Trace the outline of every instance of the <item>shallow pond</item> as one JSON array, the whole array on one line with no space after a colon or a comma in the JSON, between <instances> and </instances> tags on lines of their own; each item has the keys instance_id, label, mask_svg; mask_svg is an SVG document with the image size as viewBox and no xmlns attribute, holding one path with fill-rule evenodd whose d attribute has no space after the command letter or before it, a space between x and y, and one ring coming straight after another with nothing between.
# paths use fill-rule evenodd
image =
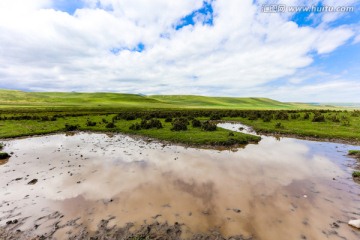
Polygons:
<instances>
[{"instance_id":1,"label":"shallow pond","mask_svg":"<svg viewBox=\"0 0 360 240\"><path fill-rule=\"evenodd\" d=\"M109 222L113 225L124 226L128 221L138 225L155 221L173 223L177 222L186 224L182 227L184 237L200 232L206 232L214 229L226 236L242 234L246 237L252 236L258 239L360 239L360 231L347 225L348 220L360 217L360 186L352 181L351 173L355 160L346 156L348 149L360 149L360 147L334 143L315 142L285 138L263 137L259 144L250 144L244 148L229 150L217 150L188 148L135 139L121 134L112 136L94 133L81 133L71 136L60 134L5 141L6 151L15 153L8 162L0 166L0 226L6 226L7 221L19 218L21 224L13 224L6 227L13 230L19 229L30 234L43 234L56 231L53 236L63 240L77 233L76 226L81 224L91 231L95 231L100 220L116 217ZM223 123L218 126L238 131L240 124ZM38 180L33 184L27 184L34 179ZM54 230L54 225L62 227Z\"/></svg>"}]
</instances>

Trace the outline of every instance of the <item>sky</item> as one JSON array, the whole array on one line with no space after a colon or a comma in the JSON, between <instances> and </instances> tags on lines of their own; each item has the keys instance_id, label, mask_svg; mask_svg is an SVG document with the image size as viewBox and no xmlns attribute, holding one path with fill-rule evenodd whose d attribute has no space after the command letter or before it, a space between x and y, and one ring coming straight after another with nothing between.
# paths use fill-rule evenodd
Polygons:
<instances>
[{"instance_id":1,"label":"sky","mask_svg":"<svg viewBox=\"0 0 360 240\"><path fill-rule=\"evenodd\" d=\"M282 101L303 102L360 102L360 2L356 0L275 0L269 1L257 0L27 0L0 0L0 88L34 91L114 92L144 94L174 94L246 97L266 97ZM350 7L349 11L325 11L320 8L325 7ZM270 6L285 6L285 10L267 11ZM303 9L291 10L297 7L319 7L309 11Z\"/></svg>"}]
</instances>

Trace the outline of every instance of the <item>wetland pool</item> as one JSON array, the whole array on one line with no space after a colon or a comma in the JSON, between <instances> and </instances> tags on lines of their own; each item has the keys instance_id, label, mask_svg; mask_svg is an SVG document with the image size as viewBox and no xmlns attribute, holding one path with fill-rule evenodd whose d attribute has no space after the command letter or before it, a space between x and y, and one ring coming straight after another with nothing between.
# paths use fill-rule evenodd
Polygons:
<instances>
[{"instance_id":1,"label":"wetland pool","mask_svg":"<svg viewBox=\"0 0 360 240\"><path fill-rule=\"evenodd\" d=\"M84 229L89 232L95 232L101 219L109 219L109 226L124 226L129 222L134 223L133 230L143 224L158 223L181 224L182 238L187 238L199 233L215 231L226 237L242 234L244 238L263 239L360 239L360 231L347 225L348 220L360 218L360 185L352 181L351 172L356 160L347 156L348 150L360 147L342 144L263 136L259 144L250 144L242 148L226 150L202 149L166 144L155 141L148 141L120 134L79 133L73 135L59 134L1 141L6 144L5 150L13 153L12 157L0 167L0 225L4 231L12 232L21 231L23 239L30 239L33 235L56 239L70 239ZM221 123L217 126L237 131L242 124ZM16 223L6 224L15 219Z\"/></svg>"}]
</instances>

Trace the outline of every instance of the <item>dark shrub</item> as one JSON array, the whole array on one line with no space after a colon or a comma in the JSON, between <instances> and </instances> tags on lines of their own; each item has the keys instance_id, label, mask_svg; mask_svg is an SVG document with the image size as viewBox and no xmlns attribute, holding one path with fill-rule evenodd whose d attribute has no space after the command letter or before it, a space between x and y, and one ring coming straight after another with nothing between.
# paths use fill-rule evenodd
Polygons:
<instances>
[{"instance_id":1,"label":"dark shrub","mask_svg":"<svg viewBox=\"0 0 360 240\"><path fill-rule=\"evenodd\" d=\"M210 116L210 120L221 120L221 116L218 114L213 114Z\"/></svg>"},{"instance_id":2,"label":"dark shrub","mask_svg":"<svg viewBox=\"0 0 360 240\"><path fill-rule=\"evenodd\" d=\"M114 128L117 126L112 122L106 124L106 128Z\"/></svg>"},{"instance_id":3,"label":"dark shrub","mask_svg":"<svg viewBox=\"0 0 360 240\"><path fill-rule=\"evenodd\" d=\"M140 130L141 129L141 125L138 123L134 123L136 124L132 124L129 128L131 130Z\"/></svg>"},{"instance_id":4,"label":"dark shrub","mask_svg":"<svg viewBox=\"0 0 360 240\"><path fill-rule=\"evenodd\" d=\"M289 116L287 112L280 111L275 114L275 119L278 120L289 120Z\"/></svg>"},{"instance_id":5,"label":"dark shrub","mask_svg":"<svg viewBox=\"0 0 360 240\"><path fill-rule=\"evenodd\" d=\"M263 122L270 122L272 119L272 115L268 114L266 115L264 115L262 116Z\"/></svg>"},{"instance_id":6,"label":"dark shrub","mask_svg":"<svg viewBox=\"0 0 360 240\"><path fill-rule=\"evenodd\" d=\"M308 120L310 118L310 114L307 112L306 112L303 117L304 120Z\"/></svg>"},{"instance_id":7,"label":"dark shrub","mask_svg":"<svg viewBox=\"0 0 360 240\"><path fill-rule=\"evenodd\" d=\"M137 119L136 118L136 116L132 114L128 114L130 115L127 115L123 118L128 121L133 120Z\"/></svg>"},{"instance_id":8,"label":"dark shrub","mask_svg":"<svg viewBox=\"0 0 360 240\"><path fill-rule=\"evenodd\" d=\"M150 128L156 128L158 129L163 128L161 121L157 119L150 119L150 123L148 124L152 127Z\"/></svg>"},{"instance_id":9,"label":"dark shrub","mask_svg":"<svg viewBox=\"0 0 360 240\"><path fill-rule=\"evenodd\" d=\"M291 115L291 119L296 119L300 118L300 114L296 113L292 113Z\"/></svg>"},{"instance_id":10,"label":"dark shrub","mask_svg":"<svg viewBox=\"0 0 360 240\"><path fill-rule=\"evenodd\" d=\"M41 121L50 121L50 118L47 116L42 116L41 119Z\"/></svg>"},{"instance_id":11,"label":"dark shrub","mask_svg":"<svg viewBox=\"0 0 360 240\"><path fill-rule=\"evenodd\" d=\"M249 112L247 116L248 120L256 120L260 117L258 112L257 112L251 111L253 112Z\"/></svg>"},{"instance_id":12,"label":"dark shrub","mask_svg":"<svg viewBox=\"0 0 360 240\"><path fill-rule=\"evenodd\" d=\"M312 122L325 122L325 116L322 114L318 113L314 115Z\"/></svg>"},{"instance_id":13,"label":"dark shrub","mask_svg":"<svg viewBox=\"0 0 360 240\"><path fill-rule=\"evenodd\" d=\"M234 136L234 133L233 132L229 132L228 136Z\"/></svg>"},{"instance_id":14,"label":"dark shrub","mask_svg":"<svg viewBox=\"0 0 360 240\"><path fill-rule=\"evenodd\" d=\"M360 178L360 171L353 171L352 176L355 178Z\"/></svg>"},{"instance_id":15,"label":"dark shrub","mask_svg":"<svg viewBox=\"0 0 360 240\"><path fill-rule=\"evenodd\" d=\"M0 159L6 159L10 157L10 155L9 154L4 152L0 152Z\"/></svg>"},{"instance_id":16,"label":"dark shrub","mask_svg":"<svg viewBox=\"0 0 360 240\"><path fill-rule=\"evenodd\" d=\"M0 150L2 150L4 146L1 142L0 145Z\"/></svg>"},{"instance_id":17,"label":"dark shrub","mask_svg":"<svg viewBox=\"0 0 360 240\"><path fill-rule=\"evenodd\" d=\"M202 123L201 129L205 131L215 131L217 128L216 124L210 122L210 121L206 121Z\"/></svg>"},{"instance_id":18,"label":"dark shrub","mask_svg":"<svg viewBox=\"0 0 360 240\"><path fill-rule=\"evenodd\" d=\"M149 120L153 117L152 116L148 114L146 115L145 115L141 118L144 120Z\"/></svg>"},{"instance_id":19,"label":"dark shrub","mask_svg":"<svg viewBox=\"0 0 360 240\"><path fill-rule=\"evenodd\" d=\"M360 111L358 110L354 110L351 114L352 117L359 117L360 115Z\"/></svg>"},{"instance_id":20,"label":"dark shrub","mask_svg":"<svg viewBox=\"0 0 360 240\"><path fill-rule=\"evenodd\" d=\"M341 119L341 125L346 126L350 126L350 118L346 116L342 116Z\"/></svg>"},{"instance_id":21,"label":"dark shrub","mask_svg":"<svg viewBox=\"0 0 360 240\"><path fill-rule=\"evenodd\" d=\"M275 128L283 129L285 127L279 122L278 121L275 125Z\"/></svg>"},{"instance_id":22,"label":"dark shrub","mask_svg":"<svg viewBox=\"0 0 360 240\"><path fill-rule=\"evenodd\" d=\"M147 120L143 119L140 124L141 128L144 129L156 128L159 129L163 127L161 121L157 119L153 119Z\"/></svg>"},{"instance_id":23,"label":"dark shrub","mask_svg":"<svg viewBox=\"0 0 360 240\"><path fill-rule=\"evenodd\" d=\"M340 117L339 119L338 115L333 115L328 118L333 122L340 122Z\"/></svg>"},{"instance_id":24,"label":"dark shrub","mask_svg":"<svg viewBox=\"0 0 360 240\"><path fill-rule=\"evenodd\" d=\"M196 128L200 128L201 126L201 122L197 119L193 119L192 122L192 127Z\"/></svg>"},{"instance_id":25,"label":"dark shrub","mask_svg":"<svg viewBox=\"0 0 360 240\"><path fill-rule=\"evenodd\" d=\"M104 117L102 120L103 123L108 123L108 122Z\"/></svg>"},{"instance_id":26,"label":"dark shrub","mask_svg":"<svg viewBox=\"0 0 360 240\"><path fill-rule=\"evenodd\" d=\"M172 122L172 118L171 117L167 117L165 120L165 122Z\"/></svg>"},{"instance_id":27,"label":"dark shrub","mask_svg":"<svg viewBox=\"0 0 360 240\"><path fill-rule=\"evenodd\" d=\"M186 131L187 129L187 122L180 119L176 119L172 122L172 126L171 130L174 131Z\"/></svg>"},{"instance_id":28,"label":"dark shrub","mask_svg":"<svg viewBox=\"0 0 360 240\"><path fill-rule=\"evenodd\" d=\"M75 131L79 129L79 125L75 125L65 124L65 130L68 131Z\"/></svg>"},{"instance_id":29,"label":"dark shrub","mask_svg":"<svg viewBox=\"0 0 360 240\"><path fill-rule=\"evenodd\" d=\"M87 120L86 125L87 126L96 126L96 122L93 122L89 120Z\"/></svg>"},{"instance_id":30,"label":"dark shrub","mask_svg":"<svg viewBox=\"0 0 360 240\"><path fill-rule=\"evenodd\" d=\"M183 117L181 117L174 120L185 122L184 123L184 124L189 125L190 123L188 119Z\"/></svg>"}]
</instances>

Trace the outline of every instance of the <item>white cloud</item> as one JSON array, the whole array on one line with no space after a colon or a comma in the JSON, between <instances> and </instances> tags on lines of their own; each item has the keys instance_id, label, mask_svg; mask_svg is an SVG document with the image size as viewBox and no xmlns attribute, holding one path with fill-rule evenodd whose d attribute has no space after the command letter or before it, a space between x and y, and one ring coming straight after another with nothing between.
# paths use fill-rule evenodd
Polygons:
<instances>
[{"instance_id":1,"label":"white cloud","mask_svg":"<svg viewBox=\"0 0 360 240\"><path fill-rule=\"evenodd\" d=\"M291 85L287 85L280 87L268 94L267 93L268 97L283 96L279 98L287 101L322 102L359 102L359 98L354 95L354 92L360 92L360 83L355 81L349 81L340 79L336 79L338 80L319 83L314 83L310 85L301 86Z\"/></svg>"},{"instance_id":2,"label":"white cloud","mask_svg":"<svg viewBox=\"0 0 360 240\"><path fill-rule=\"evenodd\" d=\"M122 92L203 94L220 95L224 93L238 95L279 78L290 77L300 69L310 65L313 61L314 52L320 54L329 53L349 40L354 34L349 25L331 29L322 27L301 27L278 14L264 14L249 0L244 1L232 0L213 2L214 15L213 26L202 25L203 17L194 17L199 21L193 26L185 26L177 32L173 27L185 16L202 6L202 0L181 0L175 1L161 0L152 1L144 0L102 0L98 1L86 0L86 8L77 10L74 15L50 9L51 3L45 0L29 1L24 5L17 1L20 9L13 4L14 0L0 0L0 28L0 87L4 87L37 90L115 91ZM123 49L134 49L140 43L145 43L145 52L133 52ZM112 49L124 50L113 55Z\"/></svg>"},{"instance_id":3,"label":"white cloud","mask_svg":"<svg viewBox=\"0 0 360 240\"><path fill-rule=\"evenodd\" d=\"M347 28L338 28L336 29L326 30L324 31L319 35L316 47L318 53L321 54L330 52L337 48L337 47L342 45L355 34L354 33L353 31Z\"/></svg>"}]
</instances>

